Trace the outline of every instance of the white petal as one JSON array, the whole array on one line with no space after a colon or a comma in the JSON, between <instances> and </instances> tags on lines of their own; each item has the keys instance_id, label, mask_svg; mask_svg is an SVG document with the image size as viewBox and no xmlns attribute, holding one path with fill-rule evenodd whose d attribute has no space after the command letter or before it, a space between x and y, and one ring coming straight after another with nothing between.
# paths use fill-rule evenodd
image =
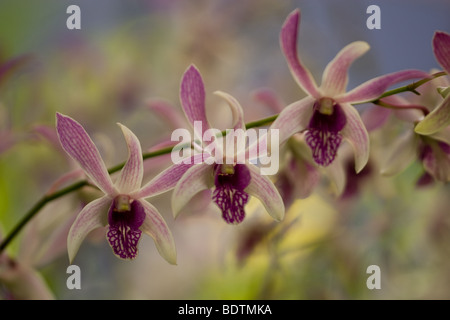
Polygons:
<instances>
[{"instance_id":1,"label":"white petal","mask_svg":"<svg viewBox=\"0 0 450 320\"><path fill-rule=\"evenodd\" d=\"M161 256L167 261L171 264L175 265L177 260L177 256L175 244L172 234L165 221L161 215L158 211L153 205L148 202L144 200L138 200L144 208L146 216L143 224L140 228L142 231L153 238L158 251Z\"/></svg>"},{"instance_id":2,"label":"white petal","mask_svg":"<svg viewBox=\"0 0 450 320\"><path fill-rule=\"evenodd\" d=\"M343 102L341 105L342 109L345 113L347 122L344 128L341 132L342 136L351 144L354 150L355 158L355 170L358 174L362 170L367 163L369 158L370 144L369 136L364 124L357 110L352 106Z\"/></svg>"},{"instance_id":3,"label":"white petal","mask_svg":"<svg viewBox=\"0 0 450 320\"><path fill-rule=\"evenodd\" d=\"M172 195L172 208L174 217L176 217L187 203L191 200L194 195L203 190L211 188L213 185L213 165L209 165L205 163L201 163L193 166L185 172L176 185L174 191Z\"/></svg>"},{"instance_id":4,"label":"white petal","mask_svg":"<svg viewBox=\"0 0 450 320\"><path fill-rule=\"evenodd\" d=\"M72 263L84 238L93 230L106 225L107 223L107 218L108 210L113 200L107 196L103 197L95 200L87 204L78 215L75 220L70 229L67 240L68 252L70 263Z\"/></svg>"},{"instance_id":5,"label":"white petal","mask_svg":"<svg viewBox=\"0 0 450 320\"><path fill-rule=\"evenodd\" d=\"M143 174L143 162L141 146L139 141L137 137L128 128L124 126L119 123L118 125L120 126L124 135L127 144L129 155L126 163L122 169L117 179L116 186L120 193L127 194L131 192L140 188L142 182Z\"/></svg>"},{"instance_id":6,"label":"white petal","mask_svg":"<svg viewBox=\"0 0 450 320\"><path fill-rule=\"evenodd\" d=\"M259 199L262 203L271 217L278 221L283 220L285 212L285 208L283 200L280 195L278 191L272 181L266 176L260 174L260 169L252 164L247 164L248 169L249 168L251 176L251 180L249 186L244 190L249 194Z\"/></svg>"}]
</instances>

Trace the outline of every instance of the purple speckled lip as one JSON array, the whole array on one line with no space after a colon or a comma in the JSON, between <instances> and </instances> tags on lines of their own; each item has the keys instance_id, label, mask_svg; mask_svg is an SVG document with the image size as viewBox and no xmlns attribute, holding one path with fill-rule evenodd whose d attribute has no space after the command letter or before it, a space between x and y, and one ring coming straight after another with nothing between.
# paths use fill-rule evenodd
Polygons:
<instances>
[{"instance_id":1,"label":"purple speckled lip","mask_svg":"<svg viewBox=\"0 0 450 320\"><path fill-rule=\"evenodd\" d=\"M117 209L117 199L121 196L117 196L108 213L108 220L109 226L107 234L107 239L115 255L123 259L135 259L138 253L138 245L142 232L139 228L140 228L145 219L145 212L140 202L136 200L131 202L129 206L129 210L125 210Z\"/></svg>"},{"instance_id":2,"label":"purple speckled lip","mask_svg":"<svg viewBox=\"0 0 450 320\"><path fill-rule=\"evenodd\" d=\"M213 201L218 205L222 212L222 216L225 221L230 224L238 224L242 222L245 216L244 206L248 201L249 195L243 190L250 184L251 178L249 169L244 164L237 164L229 168L233 171L229 173L223 171L225 165L216 165L215 170L215 189L212 196Z\"/></svg>"},{"instance_id":3,"label":"purple speckled lip","mask_svg":"<svg viewBox=\"0 0 450 320\"><path fill-rule=\"evenodd\" d=\"M341 143L342 139L340 132L344 127L346 123L346 118L344 113L339 104L335 104L330 115L321 113L316 107L305 135L306 141L309 146L312 150L312 154L315 162L323 166L327 166L334 161L338 149Z\"/></svg>"},{"instance_id":4,"label":"purple speckled lip","mask_svg":"<svg viewBox=\"0 0 450 320\"><path fill-rule=\"evenodd\" d=\"M240 224L245 217L244 207L251 195L260 200L269 215L277 221L281 221L284 216L285 207L282 199L274 184L269 178L262 174L262 170L251 162L246 160L246 155L254 155L255 150L267 147L267 139L263 138L247 147L234 149L234 152L226 153L225 164L206 161L195 164L184 173L176 184L172 197L172 209L175 218L198 191L212 189L212 199L222 211L223 220L231 224ZM206 130L211 128L206 117L205 102L205 93L203 80L199 71L195 66L191 65L187 69L182 78L180 90L180 102L187 120L192 126L195 136L202 137ZM232 96L222 91L216 91L215 94L224 99L230 108L232 116L232 122L231 129L246 132L243 109L239 102ZM205 153L206 159L216 158L217 154L211 156L209 146L199 145L200 151ZM242 155L245 161L240 161ZM234 159L230 164L228 159Z\"/></svg>"}]
</instances>

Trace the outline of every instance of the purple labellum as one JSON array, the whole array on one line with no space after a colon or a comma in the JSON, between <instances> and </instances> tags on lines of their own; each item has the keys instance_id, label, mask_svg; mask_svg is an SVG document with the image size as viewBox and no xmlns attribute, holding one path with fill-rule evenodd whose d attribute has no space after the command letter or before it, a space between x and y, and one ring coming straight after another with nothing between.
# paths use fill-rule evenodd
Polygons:
<instances>
[{"instance_id":1,"label":"purple labellum","mask_svg":"<svg viewBox=\"0 0 450 320\"><path fill-rule=\"evenodd\" d=\"M450 155L450 145L444 142L440 141L438 141L438 145L440 148L445 154Z\"/></svg>"},{"instance_id":2,"label":"purple labellum","mask_svg":"<svg viewBox=\"0 0 450 320\"><path fill-rule=\"evenodd\" d=\"M248 200L249 196L244 190L249 184L251 178L249 169L243 164L230 165L225 164L223 165L216 165L215 172L215 189L212 196L213 201L218 205L222 212L222 216L225 221L230 224L238 224L242 222L245 216L244 207Z\"/></svg>"},{"instance_id":3,"label":"purple labellum","mask_svg":"<svg viewBox=\"0 0 450 320\"><path fill-rule=\"evenodd\" d=\"M341 143L342 139L340 132L344 127L346 123L346 117L340 105L334 104L330 110L329 108L325 114L321 109L320 102L316 102L314 112L305 135L306 141L309 146L312 150L312 155L316 163L323 166L327 166L334 161L338 149Z\"/></svg>"},{"instance_id":4,"label":"purple labellum","mask_svg":"<svg viewBox=\"0 0 450 320\"><path fill-rule=\"evenodd\" d=\"M138 245L142 232L139 228L143 223L145 218L145 214L144 209L141 204L137 201L128 202L128 207L126 201L130 201L127 196L118 196L115 199L109 211L108 218L109 226L107 236L108 241L115 255L122 259L135 259L138 253Z\"/></svg>"}]
</instances>

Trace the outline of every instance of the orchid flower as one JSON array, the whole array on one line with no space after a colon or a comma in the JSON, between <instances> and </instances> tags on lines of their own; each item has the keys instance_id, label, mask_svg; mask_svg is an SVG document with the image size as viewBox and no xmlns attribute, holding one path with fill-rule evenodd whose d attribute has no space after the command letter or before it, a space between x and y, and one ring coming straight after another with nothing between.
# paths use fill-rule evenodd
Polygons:
<instances>
[{"instance_id":1,"label":"orchid flower","mask_svg":"<svg viewBox=\"0 0 450 320\"><path fill-rule=\"evenodd\" d=\"M273 123L271 127L280 129L280 144L297 132L305 132L306 141L312 151L313 157L316 163L322 166L328 166L333 162L343 139L347 140L352 146L354 151L356 172L360 172L367 163L369 155L369 136L357 110L351 104L370 101L379 97L390 86L396 83L410 79L429 76L425 72L414 70L407 70L384 75L370 80L347 92L348 70L353 61L362 55L369 49L369 45L362 41L357 41L345 46L326 67L322 77L322 85L318 87L309 70L303 65L298 56L297 49L297 37L300 19L300 12L297 8L287 18L282 28L280 36L281 47L292 74L298 84L309 96L287 106Z\"/></svg>"},{"instance_id":2,"label":"orchid flower","mask_svg":"<svg viewBox=\"0 0 450 320\"><path fill-rule=\"evenodd\" d=\"M261 174L259 168L246 159L242 162L235 160L240 158L240 153L251 154L250 146L246 149L238 148L237 153L229 155L226 161L210 161L217 159L221 149L215 149L216 155L207 152L213 147L221 144L223 139L227 139L229 135L224 138L220 137L206 146L195 143L197 149L201 148L204 161L196 164L186 171L177 184L172 195L172 207L175 218L193 196L202 190L213 189L212 199L221 210L223 219L228 223L233 224L241 223L245 216L244 208L251 194L260 200L270 215L277 221L282 220L284 215L284 205L281 197L271 180L266 176ZM187 119L194 128L195 138L204 137L207 130L211 129L206 116L204 83L200 74L196 67L192 65L186 70L181 81L180 98L181 104ZM242 108L235 98L226 93L218 91L216 94L224 99L230 106L233 116L233 129L245 131L245 125ZM199 122L202 128L197 130Z\"/></svg>"},{"instance_id":3,"label":"orchid flower","mask_svg":"<svg viewBox=\"0 0 450 320\"><path fill-rule=\"evenodd\" d=\"M447 78L440 77L425 84L418 89L420 95L407 99L398 95L382 99L396 109L383 109L382 113L386 114L385 118L392 113L398 118L411 124L411 130L407 130L394 144L391 150L386 154L385 161L382 167L381 173L386 176L390 176L400 173L416 159L420 160L426 172L417 180L417 185L426 185L434 180L446 182L450 181L450 127L445 119L450 111L446 106L449 102L448 96L441 96L446 90L439 92L438 88L448 87L449 83ZM436 59L448 73L450 67L449 53L450 49L450 36L442 32L436 32L433 37L433 49ZM385 122L385 120L380 122L377 126ZM370 117L374 112L370 112Z\"/></svg>"},{"instance_id":4,"label":"orchid flower","mask_svg":"<svg viewBox=\"0 0 450 320\"><path fill-rule=\"evenodd\" d=\"M418 133L424 135L429 135L437 132L450 125L450 96L448 87L440 91L444 98L440 105L438 106L421 121L416 125L415 130ZM438 31L433 35L432 46L436 59L448 75L450 75L450 34Z\"/></svg>"},{"instance_id":5,"label":"orchid flower","mask_svg":"<svg viewBox=\"0 0 450 320\"><path fill-rule=\"evenodd\" d=\"M312 157L311 152L305 141L304 133L296 133L290 137L281 152L280 157L280 162L281 166L276 178L275 184L280 191L286 207L292 204L294 200L298 198L303 199L311 195L315 188L319 184L320 178L320 172ZM280 113L283 109L285 104L275 91L268 88L262 88L254 91L252 95L255 100L267 106L275 113Z\"/></svg>"},{"instance_id":6,"label":"orchid flower","mask_svg":"<svg viewBox=\"0 0 450 320\"><path fill-rule=\"evenodd\" d=\"M71 227L68 236L68 251L70 262L73 260L83 240L91 230L108 225L106 237L115 255L122 259L135 259L138 253L138 243L143 232L152 237L161 256L172 264L176 264L176 250L172 235L163 218L155 207L144 199L167 191L174 187L180 175L184 173L190 166L185 164L176 164L162 172L141 188L143 176L143 160L139 140L128 128L120 124L123 133L128 147L129 156L114 184L96 147L82 126L70 117L57 113L57 133L63 149L79 164L89 179L103 192L104 196L93 201L86 205L78 215Z\"/></svg>"}]
</instances>

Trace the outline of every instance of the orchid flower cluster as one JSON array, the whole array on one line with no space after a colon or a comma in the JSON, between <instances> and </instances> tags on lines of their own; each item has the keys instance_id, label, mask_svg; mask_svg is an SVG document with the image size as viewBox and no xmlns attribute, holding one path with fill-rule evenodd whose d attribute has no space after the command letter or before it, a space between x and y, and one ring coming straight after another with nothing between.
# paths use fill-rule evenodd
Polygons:
<instances>
[{"instance_id":1,"label":"orchid flower cluster","mask_svg":"<svg viewBox=\"0 0 450 320\"><path fill-rule=\"evenodd\" d=\"M355 175L361 173L368 164L370 156L370 132L381 127L392 117L408 124L408 128L388 152L381 173L385 175L394 175L405 169L416 158L423 164L424 173L417 184L424 184L433 181L450 182L450 83L448 79L450 72L450 34L438 30L433 37L432 46L437 61L444 71L403 70L374 78L348 91L349 69L353 62L369 50L369 45L362 41L353 42L344 47L326 67L319 87L308 68L303 63L297 51L300 14L298 9L290 13L281 28L280 45L291 74L306 97L285 106L274 92L261 91L257 98L271 106L280 114L254 123L245 123L244 110L238 100L231 95L221 91L214 92L228 104L232 115L231 129L244 131L252 127L269 125L268 133L248 147L239 147L230 155L212 153L213 147L226 144L228 135L218 135L208 144L194 140L189 146L193 152L179 161L175 162L144 184L144 158L141 144L137 136L123 124L118 123L128 148L128 160L122 165L108 170L95 144L81 124L71 117L60 113L56 113L56 130L58 139L63 149L79 166L87 179L80 187L89 184L99 189L103 195L85 205L76 217L68 232L67 245L69 260L73 261L83 241L95 229L106 226L106 238L113 252L118 258L129 260L136 259L142 232L154 239L159 254L170 264L177 264L176 244L168 225L159 211L151 202L152 197L172 191L172 211L175 219L195 196L207 190L210 199L219 210L226 224L241 224L246 218L246 205L251 197L257 198L274 221L282 221L289 205L297 198L306 198L312 193L323 175L332 181L339 195L343 194L346 178L343 166L343 150L348 144L352 151L352 163ZM205 86L199 69L191 64L182 75L179 95L184 118L174 114L172 120L183 126L189 126L195 137L202 137L211 126L207 118ZM280 160L283 164L277 174L269 176L263 174L254 151L268 148L270 154L278 144L281 148ZM401 90L386 91L392 86L407 81L412 83ZM159 155L167 154L173 150L173 144L161 149ZM362 115L357 105L372 104ZM406 90L416 93L414 98L399 95ZM279 139L275 147L270 132L277 132ZM40 210L39 205L33 214Z\"/></svg>"}]
</instances>

